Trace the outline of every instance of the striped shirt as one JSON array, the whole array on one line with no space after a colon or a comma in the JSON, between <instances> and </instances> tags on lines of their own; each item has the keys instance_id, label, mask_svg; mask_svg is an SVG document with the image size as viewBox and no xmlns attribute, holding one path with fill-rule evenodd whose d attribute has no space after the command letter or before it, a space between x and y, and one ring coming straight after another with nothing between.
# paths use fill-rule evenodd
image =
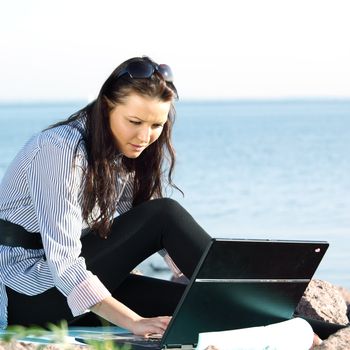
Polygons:
<instances>
[{"instance_id":1,"label":"striped shirt","mask_svg":"<svg viewBox=\"0 0 350 350\"><path fill-rule=\"evenodd\" d=\"M82 218L82 194L84 174L87 164L87 156L80 129L85 126L81 119L65 125L46 130L32 137L16 156L5 174L0 187L0 218L22 226L28 231L41 233L44 249L27 249L0 245L0 328L7 327L7 303L6 286L20 293L28 295L37 295L55 286L66 298L74 317L86 312L94 305L108 297L110 293L98 278L87 270L84 258L80 256L82 230L89 226ZM130 209L132 205L133 185L132 176L125 175L117 178L118 199L116 216Z\"/></svg>"}]
</instances>

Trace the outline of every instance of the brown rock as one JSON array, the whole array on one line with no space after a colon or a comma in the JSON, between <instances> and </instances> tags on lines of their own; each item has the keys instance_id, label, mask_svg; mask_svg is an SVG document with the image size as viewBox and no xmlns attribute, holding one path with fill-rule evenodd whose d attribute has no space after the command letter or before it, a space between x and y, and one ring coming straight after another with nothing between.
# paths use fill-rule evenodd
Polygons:
<instances>
[{"instance_id":1,"label":"brown rock","mask_svg":"<svg viewBox=\"0 0 350 350\"><path fill-rule=\"evenodd\" d=\"M38 346L37 344L30 344L32 343L25 344L20 342L14 341L10 341L12 342L0 342L0 350L35 350L39 347Z\"/></svg>"},{"instance_id":2,"label":"brown rock","mask_svg":"<svg viewBox=\"0 0 350 350\"><path fill-rule=\"evenodd\" d=\"M309 285L299 303L296 309L296 314L312 318L318 320L345 325L349 323L349 320L347 316L347 306L339 289L328 282L319 280L312 280Z\"/></svg>"},{"instance_id":3,"label":"brown rock","mask_svg":"<svg viewBox=\"0 0 350 350\"><path fill-rule=\"evenodd\" d=\"M350 327L346 327L346 328L340 330L334 334L329 337L328 339L324 340L322 344L318 346L314 347L314 350L349 350L350 348Z\"/></svg>"},{"instance_id":4,"label":"brown rock","mask_svg":"<svg viewBox=\"0 0 350 350\"><path fill-rule=\"evenodd\" d=\"M338 287L338 288L342 295L347 305L350 305L350 291L347 289L343 287Z\"/></svg>"},{"instance_id":5,"label":"brown rock","mask_svg":"<svg viewBox=\"0 0 350 350\"><path fill-rule=\"evenodd\" d=\"M344 299L347 306L347 316L350 322L350 292L349 290L344 288L345 287L338 287Z\"/></svg>"}]
</instances>

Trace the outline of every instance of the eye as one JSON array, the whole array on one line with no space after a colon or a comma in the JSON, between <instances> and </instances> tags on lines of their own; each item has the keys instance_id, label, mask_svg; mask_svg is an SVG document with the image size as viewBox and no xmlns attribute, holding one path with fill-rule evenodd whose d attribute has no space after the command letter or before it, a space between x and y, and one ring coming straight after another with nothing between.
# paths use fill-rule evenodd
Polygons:
<instances>
[{"instance_id":1,"label":"eye","mask_svg":"<svg viewBox=\"0 0 350 350\"><path fill-rule=\"evenodd\" d=\"M139 121L129 120L129 122L135 125L139 125L142 123Z\"/></svg>"},{"instance_id":2,"label":"eye","mask_svg":"<svg viewBox=\"0 0 350 350\"><path fill-rule=\"evenodd\" d=\"M153 124L152 128L153 127L155 129L159 128L163 128L165 126L162 124Z\"/></svg>"}]
</instances>

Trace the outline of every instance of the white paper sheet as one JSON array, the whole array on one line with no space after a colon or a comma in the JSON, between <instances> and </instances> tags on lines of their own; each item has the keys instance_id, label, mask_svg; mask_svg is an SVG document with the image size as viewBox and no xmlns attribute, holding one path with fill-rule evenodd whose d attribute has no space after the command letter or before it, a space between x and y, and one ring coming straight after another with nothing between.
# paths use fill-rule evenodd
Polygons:
<instances>
[{"instance_id":1,"label":"white paper sheet","mask_svg":"<svg viewBox=\"0 0 350 350\"><path fill-rule=\"evenodd\" d=\"M200 333L196 350L204 350L209 346L213 346L219 350L309 350L313 342L314 333L309 323L303 319L299 318L295 318L290 320L262 327L256 327L234 330L215 332Z\"/></svg>"}]
</instances>

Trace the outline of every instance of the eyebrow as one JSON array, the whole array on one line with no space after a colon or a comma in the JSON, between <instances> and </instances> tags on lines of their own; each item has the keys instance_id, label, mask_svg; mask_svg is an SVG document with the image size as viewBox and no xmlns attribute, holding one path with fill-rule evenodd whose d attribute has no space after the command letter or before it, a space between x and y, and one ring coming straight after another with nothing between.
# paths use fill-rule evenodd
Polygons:
<instances>
[{"instance_id":1,"label":"eyebrow","mask_svg":"<svg viewBox=\"0 0 350 350\"><path fill-rule=\"evenodd\" d=\"M132 115L126 115L126 117L131 118L135 118L141 121L145 121L144 120L136 116Z\"/></svg>"},{"instance_id":2,"label":"eyebrow","mask_svg":"<svg viewBox=\"0 0 350 350\"><path fill-rule=\"evenodd\" d=\"M146 121L136 116L132 115L126 115L126 117L131 118L135 118L139 120L139 121L146 122ZM161 121L156 121L152 124L160 124L164 125L167 121L167 119L165 122Z\"/></svg>"}]
</instances>

